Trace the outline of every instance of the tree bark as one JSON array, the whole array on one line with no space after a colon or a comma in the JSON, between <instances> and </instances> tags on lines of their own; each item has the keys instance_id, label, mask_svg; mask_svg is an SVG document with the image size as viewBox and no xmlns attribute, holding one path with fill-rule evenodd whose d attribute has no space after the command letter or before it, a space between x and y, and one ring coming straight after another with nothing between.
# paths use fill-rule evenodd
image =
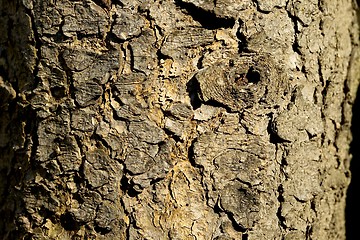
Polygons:
<instances>
[{"instance_id":1,"label":"tree bark","mask_svg":"<svg viewBox=\"0 0 360 240\"><path fill-rule=\"evenodd\" d=\"M170 0L156 1L124 0L43 1L37 0L0 0L0 147L1 151L0 176L0 196L1 206L0 235L5 239L312 239L345 239L345 200L350 178L351 109L355 98L359 77L359 32L356 13L356 3L349 0L290 1L280 0L234 1Z\"/></svg>"}]
</instances>

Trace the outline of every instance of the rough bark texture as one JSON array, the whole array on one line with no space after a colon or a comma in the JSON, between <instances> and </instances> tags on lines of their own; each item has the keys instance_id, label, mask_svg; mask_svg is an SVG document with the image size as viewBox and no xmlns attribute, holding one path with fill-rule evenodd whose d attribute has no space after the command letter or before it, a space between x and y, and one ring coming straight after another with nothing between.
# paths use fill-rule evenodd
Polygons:
<instances>
[{"instance_id":1,"label":"rough bark texture","mask_svg":"<svg viewBox=\"0 0 360 240\"><path fill-rule=\"evenodd\" d=\"M76 1L64 0L0 0L0 194L1 206L0 235L5 239L223 239L345 239L344 216L346 190L350 180L349 156L351 109L356 93L359 75L358 30L354 3L349 0L296 1L292 0L216 0L165 0L161 1L119 0Z\"/></svg>"}]
</instances>

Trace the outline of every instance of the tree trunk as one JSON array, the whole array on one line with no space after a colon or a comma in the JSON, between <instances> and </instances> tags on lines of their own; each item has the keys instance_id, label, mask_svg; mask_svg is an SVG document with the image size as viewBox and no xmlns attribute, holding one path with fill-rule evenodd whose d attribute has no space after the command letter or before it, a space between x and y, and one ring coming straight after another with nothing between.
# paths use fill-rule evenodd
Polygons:
<instances>
[{"instance_id":1,"label":"tree trunk","mask_svg":"<svg viewBox=\"0 0 360 240\"><path fill-rule=\"evenodd\" d=\"M349 152L351 115L359 78L359 34L356 16L356 4L350 0L289 1L281 0L219 0L215 1L185 0L142 1L138 0L86 0L80 1L0 0L0 147L1 151L0 176L0 196L1 206L0 235L5 239L247 239L345 239L345 197L350 178L350 156Z\"/></svg>"}]
</instances>

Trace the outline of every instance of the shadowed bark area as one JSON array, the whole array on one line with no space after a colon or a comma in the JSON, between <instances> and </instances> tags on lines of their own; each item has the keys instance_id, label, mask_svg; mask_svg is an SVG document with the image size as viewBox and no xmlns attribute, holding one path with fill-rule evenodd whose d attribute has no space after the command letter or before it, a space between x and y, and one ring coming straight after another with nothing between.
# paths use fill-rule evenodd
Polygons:
<instances>
[{"instance_id":1,"label":"shadowed bark area","mask_svg":"<svg viewBox=\"0 0 360 240\"><path fill-rule=\"evenodd\" d=\"M346 210L346 240L354 240L358 238L357 223L357 217L355 213L359 211L359 205L358 203L360 199L357 193L357 189L359 189L360 185L360 179L358 173L360 170L360 166L359 162L360 158L360 152L359 148L360 144L360 129L359 125L360 119L360 93L358 90L357 96L352 109L353 109L352 125L351 128L353 139L352 139L350 151L352 155L352 158L350 166L351 176L351 181L347 191ZM358 22L359 20L360 12L358 9ZM360 2L360 1L357 1L358 7Z\"/></svg>"},{"instance_id":2,"label":"shadowed bark area","mask_svg":"<svg viewBox=\"0 0 360 240\"><path fill-rule=\"evenodd\" d=\"M360 198L358 193L357 195L357 189L359 189L360 184L360 180L358 174L357 174L360 170L359 160L360 158L360 153L359 149L360 143L359 138L360 130L359 126L360 116L359 111L360 107L359 102L359 92L353 107L352 131L353 139L351 145L352 160L351 162L350 169L352 174L351 177L351 182L348 189L347 193L346 210L346 234L347 240L354 240L358 238L357 229L357 218L355 213L359 211L359 207L358 203Z\"/></svg>"},{"instance_id":3,"label":"shadowed bark area","mask_svg":"<svg viewBox=\"0 0 360 240\"><path fill-rule=\"evenodd\" d=\"M351 121L356 121L357 115L352 116L359 79L359 32L355 2L348 0L296 1L274 0L209 1L187 0L141 1L133 0L111 1L107 0L57 1L23 0L14 1L0 0L0 213L0 236L4 239L237 239L245 240L264 239L345 239L345 208L347 188L350 182L350 163ZM359 141L354 137L353 146Z\"/></svg>"}]
</instances>

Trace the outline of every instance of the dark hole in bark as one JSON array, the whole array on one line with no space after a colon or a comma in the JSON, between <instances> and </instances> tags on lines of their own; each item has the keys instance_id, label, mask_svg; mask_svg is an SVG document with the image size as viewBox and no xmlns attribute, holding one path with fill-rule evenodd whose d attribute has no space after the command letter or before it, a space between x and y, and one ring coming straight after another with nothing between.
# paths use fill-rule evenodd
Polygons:
<instances>
[{"instance_id":1,"label":"dark hole in bark","mask_svg":"<svg viewBox=\"0 0 360 240\"><path fill-rule=\"evenodd\" d=\"M102 235L104 235L110 232L111 232L111 228L107 227L104 228L104 227L95 226L94 229L94 230Z\"/></svg>"},{"instance_id":2,"label":"dark hole in bark","mask_svg":"<svg viewBox=\"0 0 360 240\"><path fill-rule=\"evenodd\" d=\"M66 93L66 90L64 86L56 86L52 88L51 89L51 94L57 99L59 99L65 97Z\"/></svg>"},{"instance_id":3,"label":"dark hole in bark","mask_svg":"<svg viewBox=\"0 0 360 240\"><path fill-rule=\"evenodd\" d=\"M234 61L235 60L231 59L229 61L229 67L234 67L235 63L234 65Z\"/></svg>"},{"instance_id":4,"label":"dark hole in bark","mask_svg":"<svg viewBox=\"0 0 360 240\"><path fill-rule=\"evenodd\" d=\"M248 83L252 83L256 84L256 83L260 82L261 77L259 72L252 67L251 66L246 75L246 80L247 78Z\"/></svg>"},{"instance_id":5,"label":"dark hole in bark","mask_svg":"<svg viewBox=\"0 0 360 240\"><path fill-rule=\"evenodd\" d=\"M63 214L62 214L60 218L60 221L62 226L65 230L72 231L77 231L81 228L80 227L79 223L75 221L75 220L71 214L72 213L67 212Z\"/></svg>"},{"instance_id":6,"label":"dark hole in bark","mask_svg":"<svg viewBox=\"0 0 360 240\"><path fill-rule=\"evenodd\" d=\"M210 11L207 11L196 6L190 3L186 3L181 1L182 0L175 0L175 4L181 8L186 10L188 14L190 14L193 19L201 24L204 28L208 29L231 28L235 25L235 20L231 18L223 18L216 16L216 14Z\"/></svg>"},{"instance_id":7,"label":"dark hole in bark","mask_svg":"<svg viewBox=\"0 0 360 240\"><path fill-rule=\"evenodd\" d=\"M359 126L360 118L360 91L358 91L356 99L352 109L353 113L351 130L353 138L350 148L350 152L352 155L350 166L351 176L351 182L347 191L346 206L345 212L346 220L346 240L355 240L359 239L358 228L358 218L357 213L360 211L359 206L360 198L357 192L360 187L360 177L359 179L360 165L359 163L360 159L360 124Z\"/></svg>"},{"instance_id":8,"label":"dark hole in bark","mask_svg":"<svg viewBox=\"0 0 360 240\"><path fill-rule=\"evenodd\" d=\"M199 97L199 94L201 91L199 82L193 77L187 84L187 91L189 95L190 99L190 102L194 110L200 107L201 105L201 101Z\"/></svg>"},{"instance_id":9,"label":"dark hole in bark","mask_svg":"<svg viewBox=\"0 0 360 240\"><path fill-rule=\"evenodd\" d=\"M82 196L78 193L74 193L73 195L73 199L78 201L79 204L83 204L85 202Z\"/></svg>"}]
</instances>

